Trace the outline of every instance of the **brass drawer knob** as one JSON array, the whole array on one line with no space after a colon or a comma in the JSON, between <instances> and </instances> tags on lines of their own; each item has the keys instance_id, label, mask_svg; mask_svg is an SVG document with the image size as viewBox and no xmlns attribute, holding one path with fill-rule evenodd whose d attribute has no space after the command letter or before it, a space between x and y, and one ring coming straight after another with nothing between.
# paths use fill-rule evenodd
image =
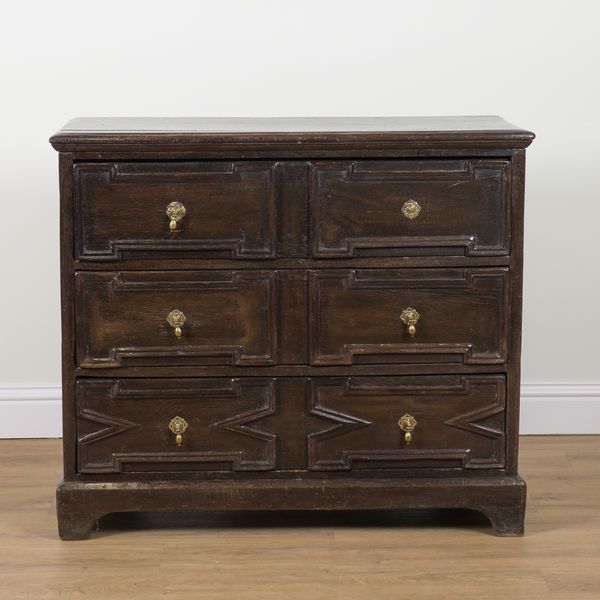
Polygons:
<instances>
[{"instance_id":1,"label":"brass drawer knob","mask_svg":"<svg viewBox=\"0 0 600 600\"><path fill-rule=\"evenodd\" d=\"M406 444L410 444L412 440L412 433L417 425L417 420L411 414L406 414L399 418L398 423L399 428L404 432L404 440Z\"/></svg>"},{"instance_id":2,"label":"brass drawer knob","mask_svg":"<svg viewBox=\"0 0 600 600\"><path fill-rule=\"evenodd\" d=\"M412 337L416 334L416 325L421 315L412 307L408 307L404 309L400 316L401 321L407 326L409 335Z\"/></svg>"},{"instance_id":3,"label":"brass drawer knob","mask_svg":"<svg viewBox=\"0 0 600 600\"><path fill-rule=\"evenodd\" d=\"M414 220L418 216L421 211L421 206L415 201L411 199L405 202L401 208L403 215L410 220Z\"/></svg>"},{"instance_id":4,"label":"brass drawer knob","mask_svg":"<svg viewBox=\"0 0 600 600\"><path fill-rule=\"evenodd\" d=\"M182 435L186 430L188 428L188 424L185 419L179 416L175 416L169 423L169 428L172 433L176 435L176 442L177 446L182 446Z\"/></svg>"},{"instance_id":5,"label":"brass drawer knob","mask_svg":"<svg viewBox=\"0 0 600 600\"><path fill-rule=\"evenodd\" d=\"M170 231L176 231L178 223L182 220L186 213L185 206L181 202L175 201L168 204L165 211L170 220L169 227Z\"/></svg>"},{"instance_id":6,"label":"brass drawer knob","mask_svg":"<svg viewBox=\"0 0 600 600\"><path fill-rule=\"evenodd\" d=\"M167 319L168 324L175 329L175 334L179 339L182 335L182 330L181 328L184 324L186 320L185 314L181 311L177 309L174 309L168 314Z\"/></svg>"}]
</instances>

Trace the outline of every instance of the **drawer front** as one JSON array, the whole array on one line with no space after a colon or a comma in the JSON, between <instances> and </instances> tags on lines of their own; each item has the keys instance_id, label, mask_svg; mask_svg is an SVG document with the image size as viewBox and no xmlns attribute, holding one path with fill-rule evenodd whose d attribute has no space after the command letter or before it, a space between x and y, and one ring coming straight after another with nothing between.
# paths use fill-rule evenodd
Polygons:
<instances>
[{"instance_id":1,"label":"drawer front","mask_svg":"<svg viewBox=\"0 0 600 600\"><path fill-rule=\"evenodd\" d=\"M76 389L78 470L83 473L104 473L166 471L264 471L276 468L276 435L261 428L258 421L274 413L276 400L273 380L253 378L248 380L232 379L119 379L96 379L78 380Z\"/></svg>"},{"instance_id":2,"label":"drawer front","mask_svg":"<svg viewBox=\"0 0 600 600\"><path fill-rule=\"evenodd\" d=\"M78 366L90 368L130 366L229 365L269 365L275 363L276 339L275 273L268 271L159 271L155 272L78 272L75 276L76 300L76 349Z\"/></svg>"},{"instance_id":3,"label":"drawer front","mask_svg":"<svg viewBox=\"0 0 600 600\"><path fill-rule=\"evenodd\" d=\"M348 471L413 468L460 469L503 468L505 463L505 376L487 375L305 378L124 379L92 378L78 380L76 388L78 470L82 473L209 471L219 472L289 470L295 474L304 469L311 471ZM412 426L409 443L400 425L407 422Z\"/></svg>"},{"instance_id":4,"label":"drawer front","mask_svg":"<svg viewBox=\"0 0 600 600\"><path fill-rule=\"evenodd\" d=\"M348 270L313 271L310 278L311 296L311 360L314 365L333 365L371 363L428 362L433 363L498 364L507 360L509 272L508 268L452 268L448 269Z\"/></svg>"},{"instance_id":5,"label":"drawer front","mask_svg":"<svg viewBox=\"0 0 600 600\"><path fill-rule=\"evenodd\" d=\"M310 195L312 222L312 254L317 257L389 256L418 255L507 255L510 251L510 160L373 160L369 161L316 162L312 164Z\"/></svg>"},{"instance_id":6,"label":"drawer front","mask_svg":"<svg viewBox=\"0 0 600 600\"><path fill-rule=\"evenodd\" d=\"M328 425L308 436L308 469L313 470L348 470L402 468L441 468L460 469L501 468L505 466L505 377L500 375L467 375L462 376L353 377L328 379L319 378L311 382L309 397L310 413L328 421Z\"/></svg>"},{"instance_id":7,"label":"drawer front","mask_svg":"<svg viewBox=\"0 0 600 600\"><path fill-rule=\"evenodd\" d=\"M135 258L207 258L214 257L258 259L274 257L275 251L276 211L274 193L274 162L142 162L138 163L118 162L112 163L77 164L74 168L75 191L75 257L84 260L109 260Z\"/></svg>"}]
</instances>

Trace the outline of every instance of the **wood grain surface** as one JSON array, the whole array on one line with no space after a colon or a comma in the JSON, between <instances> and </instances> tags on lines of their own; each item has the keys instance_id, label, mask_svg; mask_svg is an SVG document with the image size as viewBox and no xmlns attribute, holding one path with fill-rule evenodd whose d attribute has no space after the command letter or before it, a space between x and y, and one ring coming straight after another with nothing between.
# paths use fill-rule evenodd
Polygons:
<instances>
[{"instance_id":1,"label":"wood grain surface","mask_svg":"<svg viewBox=\"0 0 600 600\"><path fill-rule=\"evenodd\" d=\"M49 139L54 148L62 152L90 152L90 158L100 159L104 151L112 152L117 149L123 154L140 152L132 144L155 144L154 151L164 150L166 157L174 148L179 153L188 149L196 154L209 144L214 157L223 152L239 151L246 159L255 152L264 153L267 145L276 154L290 156L315 155L322 151L330 155L339 151L341 156L350 156L354 151L363 156L366 149L374 149L386 152L386 145L394 153L400 148L420 149L437 145L436 154L440 157L440 149L483 148L525 148L533 141L535 134L514 126L497 116L439 117L322 118L216 118L90 118L74 119Z\"/></svg>"}]
</instances>

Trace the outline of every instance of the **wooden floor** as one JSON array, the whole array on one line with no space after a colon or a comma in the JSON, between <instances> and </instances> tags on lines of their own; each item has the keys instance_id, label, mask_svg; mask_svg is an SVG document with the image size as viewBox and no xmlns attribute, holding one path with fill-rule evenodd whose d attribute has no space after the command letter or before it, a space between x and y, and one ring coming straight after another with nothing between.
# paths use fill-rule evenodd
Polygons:
<instances>
[{"instance_id":1,"label":"wooden floor","mask_svg":"<svg viewBox=\"0 0 600 600\"><path fill-rule=\"evenodd\" d=\"M485 520L474 513L453 511L412 514L372 513L184 515L176 519L164 515L108 518L88 542L60 542L57 536L54 512L54 489L60 473L60 442L56 440L0 440L0 599L97 598L105 600L169 598L186 599L302 599L313 600L470 598L599 600L600 596L600 436L522 437L521 472L529 486L526 534L523 538L494 538Z\"/></svg>"}]
</instances>

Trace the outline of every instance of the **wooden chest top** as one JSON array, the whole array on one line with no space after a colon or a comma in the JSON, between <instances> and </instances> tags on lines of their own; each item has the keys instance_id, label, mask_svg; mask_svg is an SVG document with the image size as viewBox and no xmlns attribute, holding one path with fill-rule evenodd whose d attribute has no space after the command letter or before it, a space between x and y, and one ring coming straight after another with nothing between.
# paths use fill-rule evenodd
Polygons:
<instances>
[{"instance_id":1,"label":"wooden chest top","mask_svg":"<svg viewBox=\"0 0 600 600\"><path fill-rule=\"evenodd\" d=\"M533 133L519 128L496 116L433 116L429 117L302 118L128 118L77 118L69 122L50 140L55 149L63 151L89 149L94 150L124 144L152 143L158 145L186 145L215 143L234 144L274 144L280 146L297 145L304 149L323 144L335 145L341 143L349 145L347 149L360 144L381 142L401 144L446 145L457 147L470 145L521 148L528 146L534 138Z\"/></svg>"}]
</instances>

